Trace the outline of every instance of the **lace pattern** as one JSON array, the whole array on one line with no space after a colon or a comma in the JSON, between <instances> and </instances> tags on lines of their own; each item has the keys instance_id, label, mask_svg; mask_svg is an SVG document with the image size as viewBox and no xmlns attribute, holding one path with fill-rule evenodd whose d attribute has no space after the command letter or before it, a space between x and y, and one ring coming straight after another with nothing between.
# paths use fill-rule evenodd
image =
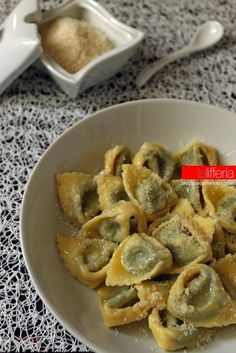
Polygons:
<instances>
[{"instance_id":1,"label":"lace pattern","mask_svg":"<svg viewBox=\"0 0 236 353\"><path fill-rule=\"evenodd\" d=\"M26 184L34 166L47 147L66 129L88 114L110 105L142 98L176 98L202 101L236 111L236 64L235 47L236 29L235 24L236 10L233 0L212 0L206 1L191 0L144 0L140 1L130 0L100 0L102 5L121 21L144 31L146 36L143 43L123 70L114 77L96 87L92 88L74 100L67 97L46 74L41 72L34 66L21 75L0 97L0 163L1 183L0 212L1 216L0 229L0 346L0 351L90 351L85 345L79 342L62 327L44 305L36 293L26 270L20 246L19 235L19 217L22 198ZM195 55L165 68L142 89L137 89L134 83L139 70L146 64L154 59L157 52L158 58L170 51L179 48L188 41L196 26L210 18L216 18L225 25L226 33L224 38L215 49ZM0 24L19 1L16 0L0 1ZM61 1L46 0L40 2L45 9L59 4Z\"/></svg>"}]
</instances>

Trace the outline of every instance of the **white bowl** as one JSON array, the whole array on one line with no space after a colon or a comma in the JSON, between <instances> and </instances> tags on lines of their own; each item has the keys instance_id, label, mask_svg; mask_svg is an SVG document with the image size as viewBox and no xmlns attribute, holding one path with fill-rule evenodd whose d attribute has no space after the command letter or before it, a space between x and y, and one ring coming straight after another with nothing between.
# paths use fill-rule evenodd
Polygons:
<instances>
[{"instance_id":1,"label":"white bowl","mask_svg":"<svg viewBox=\"0 0 236 353\"><path fill-rule=\"evenodd\" d=\"M43 13L41 23L42 24L59 16L68 16L83 20L100 29L104 32L114 45L114 48L93 60L75 74L71 74L66 71L48 56L43 53L40 59L43 64L53 78L65 93L72 97L76 97L80 93L90 87L111 77L121 70L143 38L144 34L140 31L124 24L117 20L100 5L96 2L92 0L70 0L55 9Z\"/></svg>"},{"instance_id":2,"label":"white bowl","mask_svg":"<svg viewBox=\"0 0 236 353\"><path fill-rule=\"evenodd\" d=\"M117 329L109 329L105 327L100 316L96 294L71 276L66 270L59 256L56 246L56 233L64 230L58 216L55 183L55 173L59 171L79 171L95 173L103 167L103 152L114 144L125 144L135 151L145 141L155 141L164 144L171 150L176 150L197 138L216 147L225 157L225 162L233 164L236 160L235 136L236 126L236 116L230 112L208 105L185 101L173 100L153 100L136 101L114 106L98 112L83 120L68 130L49 147L35 167L27 186L23 201L21 215L21 239L23 251L27 267L32 280L39 294L49 309L54 315L69 332L87 345L97 353L129 353L133 351L137 353L161 351L148 331L137 329L144 324L135 324ZM235 332L225 330L222 337L217 338L207 346L205 353L235 352Z\"/></svg>"}]
</instances>

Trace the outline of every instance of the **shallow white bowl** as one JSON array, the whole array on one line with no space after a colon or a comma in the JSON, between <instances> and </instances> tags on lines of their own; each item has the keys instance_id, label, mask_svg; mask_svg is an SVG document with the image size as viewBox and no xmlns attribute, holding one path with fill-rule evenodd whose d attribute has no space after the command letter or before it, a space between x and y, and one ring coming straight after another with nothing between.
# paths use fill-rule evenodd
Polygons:
<instances>
[{"instance_id":1,"label":"shallow white bowl","mask_svg":"<svg viewBox=\"0 0 236 353\"><path fill-rule=\"evenodd\" d=\"M80 70L74 74L70 74L60 66L52 59L44 53L42 55L40 59L44 66L63 91L71 97L75 97L80 93L90 87L109 78L117 73L123 67L142 40L144 36L143 32L133 28L117 20L98 3L92 0L69 0L60 6L52 10L46 12L42 14L41 24L51 20L59 16L67 16L83 20L96 27L102 30L114 45L113 49L101 55L93 60Z\"/></svg>"},{"instance_id":2,"label":"shallow white bowl","mask_svg":"<svg viewBox=\"0 0 236 353\"><path fill-rule=\"evenodd\" d=\"M107 329L101 319L95 292L87 288L69 274L60 260L56 245L56 233L65 231L58 216L55 183L55 173L59 171L79 171L95 173L103 167L103 152L114 144L125 144L135 151L145 141L154 141L164 144L171 150L176 150L197 138L217 147L218 151L224 154L225 162L233 164L236 160L235 136L236 126L236 115L221 109L203 104L185 101L173 100L153 100L136 101L114 106L98 112L80 122L68 130L49 147L35 167L27 186L23 200L21 216L21 239L23 251L27 267L32 280L39 294L47 306L54 315L69 332L87 345L97 353L129 353L133 351L137 353L161 351L148 331L139 329L143 324L134 324L118 329ZM235 352L236 336L235 331L226 330L222 336L217 338L207 346L205 353Z\"/></svg>"}]
</instances>

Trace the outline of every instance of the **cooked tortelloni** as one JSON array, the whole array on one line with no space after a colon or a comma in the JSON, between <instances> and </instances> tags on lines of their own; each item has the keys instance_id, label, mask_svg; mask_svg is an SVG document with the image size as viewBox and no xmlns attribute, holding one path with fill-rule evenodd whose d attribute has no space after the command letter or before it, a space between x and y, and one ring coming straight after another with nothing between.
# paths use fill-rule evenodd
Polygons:
<instances>
[{"instance_id":1,"label":"cooked tortelloni","mask_svg":"<svg viewBox=\"0 0 236 353\"><path fill-rule=\"evenodd\" d=\"M195 213L192 206L188 200L183 198L179 198L177 202L170 212L163 216L150 223L148 229L148 235L152 235L155 230L163 223L170 220L172 218L176 216L178 216L185 219L192 219L195 215Z\"/></svg>"},{"instance_id":2,"label":"cooked tortelloni","mask_svg":"<svg viewBox=\"0 0 236 353\"><path fill-rule=\"evenodd\" d=\"M169 294L170 289L174 283L176 279L176 275L164 275L166 274L158 276L152 280L143 281L142 283L134 285L138 290L138 294L140 299L143 303L148 302L151 300L159 310L164 310L167 306L167 302Z\"/></svg>"},{"instance_id":3,"label":"cooked tortelloni","mask_svg":"<svg viewBox=\"0 0 236 353\"><path fill-rule=\"evenodd\" d=\"M108 174L117 175L121 175L122 169L122 165L124 164L128 164L132 162L132 158L130 149L125 146L121 145L117 145L112 148L106 151L104 159L104 164L105 172Z\"/></svg>"},{"instance_id":4,"label":"cooked tortelloni","mask_svg":"<svg viewBox=\"0 0 236 353\"><path fill-rule=\"evenodd\" d=\"M114 243L101 239L84 239L80 237L70 237L61 235L57 235L57 242L60 255L66 267L72 275L91 288L95 288L96 287L105 281L108 265L112 255L116 247Z\"/></svg>"},{"instance_id":5,"label":"cooked tortelloni","mask_svg":"<svg viewBox=\"0 0 236 353\"><path fill-rule=\"evenodd\" d=\"M226 256L218 260L214 266L215 271L217 272L220 278L225 289L229 294L232 299L236 301L236 254L227 254Z\"/></svg>"},{"instance_id":6,"label":"cooked tortelloni","mask_svg":"<svg viewBox=\"0 0 236 353\"><path fill-rule=\"evenodd\" d=\"M217 153L215 149L211 146L204 144L200 142L195 142L190 145L186 147L182 150L177 153L174 157L177 162L181 165L217 165L218 161L217 157Z\"/></svg>"},{"instance_id":7,"label":"cooked tortelloni","mask_svg":"<svg viewBox=\"0 0 236 353\"><path fill-rule=\"evenodd\" d=\"M167 214L163 216L158 218L149 224L147 232L148 235L152 236L153 232L164 222L169 221L174 215L171 212L167 213Z\"/></svg>"},{"instance_id":8,"label":"cooked tortelloni","mask_svg":"<svg viewBox=\"0 0 236 353\"><path fill-rule=\"evenodd\" d=\"M225 240L225 245L227 252L231 253L232 254L236 253L236 234L230 233L226 231L224 232Z\"/></svg>"},{"instance_id":9,"label":"cooked tortelloni","mask_svg":"<svg viewBox=\"0 0 236 353\"><path fill-rule=\"evenodd\" d=\"M202 262L206 262L211 259L212 255L211 244L212 238L214 231L214 224L211 219L207 219L197 216L191 221L180 217L176 215L169 220L163 223L153 231L152 236L170 250L173 260L173 266L170 273L179 273L188 265Z\"/></svg>"},{"instance_id":10,"label":"cooked tortelloni","mask_svg":"<svg viewBox=\"0 0 236 353\"><path fill-rule=\"evenodd\" d=\"M109 267L107 272L106 285L111 286L117 286L137 284L145 280L150 279L164 273L169 273L172 267L172 257L170 251L163 245L160 242L144 233L134 234L126 238L119 246L114 253L110 262Z\"/></svg>"},{"instance_id":11,"label":"cooked tortelloni","mask_svg":"<svg viewBox=\"0 0 236 353\"><path fill-rule=\"evenodd\" d=\"M164 147L158 144L145 142L140 148L133 158L133 164L139 167L145 167L152 170L153 172L158 174L162 178L167 181L171 179L173 174L175 163L170 153L166 151Z\"/></svg>"},{"instance_id":12,"label":"cooked tortelloni","mask_svg":"<svg viewBox=\"0 0 236 353\"><path fill-rule=\"evenodd\" d=\"M225 234L223 230L219 225L217 222L215 225L215 231L213 235L212 244L211 243L212 248L213 258L217 259L221 258L225 256L226 245ZM236 241L236 237L235 235L235 239Z\"/></svg>"},{"instance_id":13,"label":"cooked tortelloni","mask_svg":"<svg viewBox=\"0 0 236 353\"><path fill-rule=\"evenodd\" d=\"M122 180L120 176L116 176L109 174L107 175L99 175L97 178L98 190L99 202L101 209L102 210L113 207L115 204L122 200L129 201L129 199L127 194L124 188Z\"/></svg>"},{"instance_id":14,"label":"cooked tortelloni","mask_svg":"<svg viewBox=\"0 0 236 353\"><path fill-rule=\"evenodd\" d=\"M205 214L207 213L206 203L205 202L202 191L202 185L201 185L197 182L191 181L190 185L185 183L181 180L176 179L178 180L173 180L172 179L171 184L173 188L179 197L182 198L187 199L191 204L193 208L196 213Z\"/></svg>"},{"instance_id":15,"label":"cooked tortelloni","mask_svg":"<svg viewBox=\"0 0 236 353\"><path fill-rule=\"evenodd\" d=\"M134 165L124 165L123 168L123 174L122 172L124 186L127 193L131 201L142 209L145 213L149 221L152 221L161 216L166 214L170 209L177 201L177 196L172 187L157 175L150 170L145 167L141 168Z\"/></svg>"},{"instance_id":16,"label":"cooked tortelloni","mask_svg":"<svg viewBox=\"0 0 236 353\"><path fill-rule=\"evenodd\" d=\"M208 342L218 327L236 324L236 187L214 183L201 185L193 181L187 184L180 180L180 169L182 165L218 165L216 149L203 143L195 142L172 157L162 145L145 142L133 158L130 150L122 145L116 145L105 153L104 169L95 176L79 172L65 173L58 173L56 177L59 202L73 233L77 232L78 236L57 235L57 247L66 268L72 275L90 288L98 288L97 293L102 317L106 326L111 327L125 325L148 317L149 327L160 347L170 351L204 345Z\"/></svg>"},{"instance_id":17,"label":"cooked tortelloni","mask_svg":"<svg viewBox=\"0 0 236 353\"><path fill-rule=\"evenodd\" d=\"M236 192L235 194L227 195L218 201L217 208L217 217L222 227L232 233L236 233Z\"/></svg>"},{"instance_id":18,"label":"cooked tortelloni","mask_svg":"<svg viewBox=\"0 0 236 353\"><path fill-rule=\"evenodd\" d=\"M177 215L183 218L188 219L192 219L195 215L194 209L188 199L183 198L179 198L176 204L172 209L170 213L171 213L172 217L173 215Z\"/></svg>"},{"instance_id":19,"label":"cooked tortelloni","mask_svg":"<svg viewBox=\"0 0 236 353\"><path fill-rule=\"evenodd\" d=\"M210 215L218 220L219 224L227 231L230 233L236 234L236 190L233 186L212 184L206 184L203 188L204 197L208 206Z\"/></svg>"},{"instance_id":20,"label":"cooked tortelloni","mask_svg":"<svg viewBox=\"0 0 236 353\"><path fill-rule=\"evenodd\" d=\"M138 232L145 232L147 228L147 222L145 214L136 206L129 202L121 201L112 208L104 210L101 214L95 217L83 225L81 229L81 235L85 237L92 238L102 238L110 241L119 243L123 241L128 235Z\"/></svg>"},{"instance_id":21,"label":"cooked tortelloni","mask_svg":"<svg viewBox=\"0 0 236 353\"><path fill-rule=\"evenodd\" d=\"M99 288L97 293L98 295L101 313L105 324L109 327L119 326L128 324L132 322L139 321L145 318L153 307L155 306L162 310L167 307L167 302L168 292L170 288L168 281L158 283L158 282L147 281L135 286L120 286L108 287L104 284Z\"/></svg>"},{"instance_id":22,"label":"cooked tortelloni","mask_svg":"<svg viewBox=\"0 0 236 353\"><path fill-rule=\"evenodd\" d=\"M72 223L78 226L80 226L98 214L100 210L98 199L97 188L96 182L92 176L88 174L76 172L65 173L59 173L56 175L58 195L60 204L65 214Z\"/></svg>"},{"instance_id":23,"label":"cooked tortelloni","mask_svg":"<svg viewBox=\"0 0 236 353\"><path fill-rule=\"evenodd\" d=\"M175 317L192 324L196 327L218 327L225 326L236 323L236 301L232 300L229 294L225 290L219 277L213 268L204 264L194 264L196 265L189 266L181 273L171 288L168 299L167 306L168 311Z\"/></svg>"},{"instance_id":24,"label":"cooked tortelloni","mask_svg":"<svg viewBox=\"0 0 236 353\"><path fill-rule=\"evenodd\" d=\"M158 344L161 348L169 351L173 351L178 350L184 348L190 348L195 347L199 345L200 337L204 329L200 328L194 328L192 324L187 325L183 321L176 318L172 315L166 310L160 311L156 306L152 311L148 318L149 327Z\"/></svg>"}]
</instances>

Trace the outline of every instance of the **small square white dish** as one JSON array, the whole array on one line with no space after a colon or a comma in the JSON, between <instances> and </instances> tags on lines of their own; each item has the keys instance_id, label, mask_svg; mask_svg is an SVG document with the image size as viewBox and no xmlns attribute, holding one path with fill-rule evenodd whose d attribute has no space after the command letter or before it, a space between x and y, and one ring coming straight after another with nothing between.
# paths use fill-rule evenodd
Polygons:
<instances>
[{"instance_id":1,"label":"small square white dish","mask_svg":"<svg viewBox=\"0 0 236 353\"><path fill-rule=\"evenodd\" d=\"M71 74L66 71L48 56L44 52L41 56L40 60L53 78L65 93L72 97L76 97L80 93L90 87L109 78L119 72L130 57L138 45L142 40L144 36L142 32L124 24L116 19L99 4L92 0L73 0L67 2L59 7L50 11L43 13L41 23L42 24L59 16L67 16L83 20L103 31L113 44L114 48L93 60L75 74Z\"/></svg>"},{"instance_id":2,"label":"small square white dish","mask_svg":"<svg viewBox=\"0 0 236 353\"><path fill-rule=\"evenodd\" d=\"M22 0L12 12L0 28L0 50L2 54L0 60L1 67L0 80L0 94L28 67L38 58L42 65L49 73L54 80L66 94L73 98L86 89L115 75L124 65L128 60L144 37L142 32L124 24L116 19L99 4L92 0L70 0L56 8L42 13L39 8L37 0ZM67 16L83 20L103 31L113 45L112 49L94 59L76 73L71 74L65 70L44 52L41 44L41 40L39 32L39 27L54 18Z\"/></svg>"}]
</instances>

